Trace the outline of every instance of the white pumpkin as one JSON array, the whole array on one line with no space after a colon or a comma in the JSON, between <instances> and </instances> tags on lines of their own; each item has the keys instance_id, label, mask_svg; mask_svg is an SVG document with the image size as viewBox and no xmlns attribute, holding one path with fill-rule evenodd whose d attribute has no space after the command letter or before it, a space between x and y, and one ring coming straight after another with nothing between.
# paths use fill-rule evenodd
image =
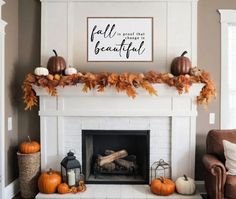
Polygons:
<instances>
[{"instance_id":1,"label":"white pumpkin","mask_svg":"<svg viewBox=\"0 0 236 199\"><path fill-rule=\"evenodd\" d=\"M34 74L38 76L47 76L49 73L48 69L44 67L36 67L34 71Z\"/></svg>"},{"instance_id":2,"label":"white pumpkin","mask_svg":"<svg viewBox=\"0 0 236 199\"><path fill-rule=\"evenodd\" d=\"M65 70L65 75L69 75L76 74L77 73L77 69L73 67L67 67Z\"/></svg>"},{"instance_id":3,"label":"white pumpkin","mask_svg":"<svg viewBox=\"0 0 236 199\"><path fill-rule=\"evenodd\" d=\"M195 193L196 188L195 183L193 179L184 175L183 177L179 177L176 181L175 183L176 185L176 189L178 193L185 195L190 195Z\"/></svg>"}]
</instances>

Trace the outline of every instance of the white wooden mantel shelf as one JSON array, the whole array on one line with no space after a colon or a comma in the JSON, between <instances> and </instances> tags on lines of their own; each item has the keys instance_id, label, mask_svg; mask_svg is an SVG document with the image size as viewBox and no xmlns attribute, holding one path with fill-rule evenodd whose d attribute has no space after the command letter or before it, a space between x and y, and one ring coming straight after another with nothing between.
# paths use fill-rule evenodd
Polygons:
<instances>
[{"instance_id":1,"label":"white wooden mantel shelf","mask_svg":"<svg viewBox=\"0 0 236 199\"><path fill-rule=\"evenodd\" d=\"M54 97L50 97L49 93L44 89L40 87L33 87L37 94L37 95L42 97L40 100L40 108L39 115L76 116L134 116L184 116L188 115L192 117L197 115L196 105L195 101L204 85L203 83L198 83L191 86L188 93L179 94L176 89L165 84L153 84L153 86L157 92L157 96L151 95L145 90L142 88L137 89L138 96L133 99L124 92L118 93L114 88L106 87L104 92L97 92L95 88L87 92L82 92L83 84L78 84L77 86L57 87L58 96Z\"/></svg>"}]
</instances>

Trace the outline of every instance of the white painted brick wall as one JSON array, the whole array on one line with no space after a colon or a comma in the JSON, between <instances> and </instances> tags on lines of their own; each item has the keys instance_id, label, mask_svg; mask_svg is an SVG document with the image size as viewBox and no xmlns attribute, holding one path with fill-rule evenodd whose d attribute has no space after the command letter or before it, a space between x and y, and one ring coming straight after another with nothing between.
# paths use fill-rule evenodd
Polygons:
<instances>
[{"instance_id":1,"label":"white painted brick wall","mask_svg":"<svg viewBox=\"0 0 236 199\"><path fill-rule=\"evenodd\" d=\"M156 161L163 158L166 162L170 163L171 157L171 142L170 121L170 117L123 117L122 118L118 117L64 117L63 139L63 143L64 149L63 148L64 156L70 150L74 151L76 156L78 160L82 163L82 130L144 130L150 130L150 166Z\"/></svg>"}]
</instances>

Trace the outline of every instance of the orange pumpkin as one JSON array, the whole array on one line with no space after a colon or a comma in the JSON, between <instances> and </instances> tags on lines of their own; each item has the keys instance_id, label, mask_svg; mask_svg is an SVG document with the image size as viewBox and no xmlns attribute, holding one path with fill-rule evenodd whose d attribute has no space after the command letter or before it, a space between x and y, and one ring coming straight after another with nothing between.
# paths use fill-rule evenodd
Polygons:
<instances>
[{"instance_id":1,"label":"orange pumpkin","mask_svg":"<svg viewBox=\"0 0 236 199\"><path fill-rule=\"evenodd\" d=\"M40 191L41 192L46 194L50 194L55 193L59 184L61 184L61 177L60 172L54 171L51 169L47 172L45 172L40 175L38 182L38 187Z\"/></svg>"},{"instance_id":2,"label":"orange pumpkin","mask_svg":"<svg viewBox=\"0 0 236 199\"><path fill-rule=\"evenodd\" d=\"M28 135L28 141L22 142L19 147L20 152L24 154L29 154L38 152L40 149L40 145L39 143L35 141L31 141L30 137Z\"/></svg>"},{"instance_id":3,"label":"orange pumpkin","mask_svg":"<svg viewBox=\"0 0 236 199\"><path fill-rule=\"evenodd\" d=\"M56 51L57 50L53 50L53 51L55 55L55 56L50 57L47 64L47 69L48 69L50 74L64 74L64 72L66 68L66 63L63 57L59 56L58 55Z\"/></svg>"},{"instance_id":4,"label":"orange pumpkin","mask_svg":"<svg viewBox=\"0 0 236 199\"><path fill-rule=\"evenodd\" d=\"M187 51L185 51L180 55L182 56L177 57L172 61L171 68L171 73L176 76L188 74L190 73L190 70L192 66L192 64L189 58L184 56L186 55L184 54L187 54Z\"/></svg>"},{"instance_id":5,"label":"orange pumpkin","mask_svg":"<svg viewBox=\"0 0 236 199\"><path fill-rule=\"evenodd\" d=\"M153 193L157 195L167 196L173 193L174 193L175 189L175 184L172 180L162 177L159 179L154 179L151 183L151 189L152 193Z\"/></svg>"},{"instance_id":6,"label":"orange pumpkin","mask_svg":"<svg viewBox=\"0 0 236 199\"><path fill-rule=\"evenodd\" d=\"M70 189L69 190L69 186L65 183L62 183L58 185L57 189L58 193L63 194L64 194L68 193Z\"/></svg>"}]
</instances>

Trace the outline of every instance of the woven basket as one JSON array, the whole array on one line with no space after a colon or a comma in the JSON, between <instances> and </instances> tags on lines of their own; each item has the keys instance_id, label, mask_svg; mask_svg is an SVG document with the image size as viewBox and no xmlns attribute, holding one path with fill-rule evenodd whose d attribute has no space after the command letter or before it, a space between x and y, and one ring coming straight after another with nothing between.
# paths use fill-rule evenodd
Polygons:
<instances>
[{"instance_id":1,"label":"woven basket","mask_svg":"<svg viewBox=\"0 0 236 199\"><path fill-rule=\"evenodd\" d=\"M38 179L40 172L40 152L39 152L32 154L23 154L18 152L17 154L18 158L19 174L19 180L20 184L21 196L24 198L33 198L37 195L38 191L38 187L37 185Z\"/></svg>"}]
</instances>

